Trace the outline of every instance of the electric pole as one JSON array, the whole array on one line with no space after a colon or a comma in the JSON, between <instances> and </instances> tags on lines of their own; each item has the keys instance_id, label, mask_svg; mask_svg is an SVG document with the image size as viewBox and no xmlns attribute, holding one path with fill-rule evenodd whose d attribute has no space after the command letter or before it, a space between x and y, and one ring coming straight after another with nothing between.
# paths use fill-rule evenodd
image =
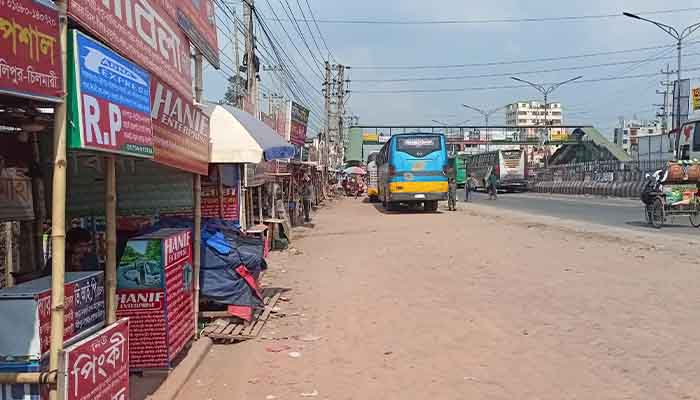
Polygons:
<instances>
[{"instance_id":1,"label":"electric pole","mask_svg":"<svg viewBox=\"0 0 700 400\"><path fill-rule=\"evenodd\" d=\"M675 72L671 70L668 64L665 69L660 72L666 76L665 80L661 82L663 89L662 91L657 90L657 94L663 95L663 104L659 105L659 113L657 113L657 117L662 119L662 131L664 135L668 133L669 112L668 111L670 88L673 87L673 83L671 80L671 75Z\"/></svg>"},{"instance_id":2,"label":"electric pole","mask_svg":"<svg viewBox=\"0 0 700 400\"><path fill-rule=\"evenodd\" d=\"M321 149L321 164L324 171L328 171L328 153L327 148L328 138L331 128L331 89L332 85L331 78L331 65L327 60L325 63L325 77L323 93L324 93L326 118L325 128L320 143Z\"/></svg>"},{"instance_id":3,"label":"electric pole","mask_svg":"<svg viewBox=\"0 0 700 400\"><path fill-rule=\"evenodd\" d=\"M344 114L345 93L344 84L344 73L345 67L342 65L338 65L337 90L337 126L337 134L335 142L336 150L336 158L337 156L336 164L339 165L344 161L343 152L342 154L343 144Z\"/></svg>"},{"instance_id":4,"label":"electric pole","mask_svg":"<svg viewBox=\"0 0 700 400\"><path fill-rule=\"evenodd\" d=\"M244 13L248 24L246 42L247 90L248 100L251 108L248 111L252 114L257 117L258 106L257 101L257 65L255 53L255 46L254 27L253 23L255 10L254 5L254 0L244 0Z\"/></svg>"}]
</instances>

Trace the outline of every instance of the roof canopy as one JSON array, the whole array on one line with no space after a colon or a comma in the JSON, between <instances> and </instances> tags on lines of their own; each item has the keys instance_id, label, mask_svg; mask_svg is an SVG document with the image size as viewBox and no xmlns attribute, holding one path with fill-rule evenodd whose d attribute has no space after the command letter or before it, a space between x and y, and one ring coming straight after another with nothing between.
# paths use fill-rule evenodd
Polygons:
<instances>
[{"instance_id":1,"label":"roof canopy","mask_svg":"<svg viewBox=\"0 0 700 400\"><path fill-rule=\"evenodd\" d=\"M246 112L232 107L213 104L206 104L202 107L210 119L210 134L212 145L210 156L210 163L257 163L264 161L293 158L295 154L295 148L272 129Z\"/></svg>"}]
</instances>

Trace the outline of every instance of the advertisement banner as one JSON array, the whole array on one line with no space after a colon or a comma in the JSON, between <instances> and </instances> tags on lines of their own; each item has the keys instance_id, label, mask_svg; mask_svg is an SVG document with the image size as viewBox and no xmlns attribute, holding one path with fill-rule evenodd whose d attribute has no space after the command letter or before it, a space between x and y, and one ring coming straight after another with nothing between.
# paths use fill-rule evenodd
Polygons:
<instances>
[{"instance_id":1,"label":"advertisement banner","mask_svg":"<svg viewBox=\"0 0 700 400\"><path fill-rule=\"evenodd\" d=\"M303 146L305 142L309 117L309 111L310 110L295 102L291 102L290 113L291 116L289 130L289 143L299 146Z\"/></svg>"},{"instance_id":2,"label":"advertisement banner","mask_svg":"<svg viewBox=\"0 0 700 400\"><path fill-rule=\"evenodd\" d=\"M59 391L63 393L63 398L67 400L127 400L129 396L129 323L127 319L122 319L64 350L60 374Z\"/></svg>"},{"instance_id":3,"label":"advertisement banner","mask_svg":"<svg viewBox=\"0 0 700 400\"><path fill-rule=\"evenodd\" d=\"M92 150L141 157L152 158L154 150L150 103L150 74L79 31L71 30L69 53L72 57L69 66L69 143L71 148Z\"/></svg>"},{"instance_id":4,"label":"advertisement banner","mask_svg":"<svg viewBox=\"0 0 700 400\"><path fill-rule=\"evenodd\" d=\"M61 50L59 44L58 13L52 2L32 0L0 0L0 70L0 93L55 102L62 102L62 71L60 59Z\"/></svg>"},{"instance_id":5,"label":"advertisement banner","mask_svg":"<svg viewBox=\"0 0 700 400\"><path fill-rule=\"evenodd\" d=\"M692 91L692 102L693 112L700 110L700 88L693 88Z\"/></svg>"},{"instance_id":6,"label":"advertisement banner","mask_svg":"<svg viewBox=\"0 0 700 400\"><path fill-rule=\"evenodd\" d=\"M363 142L368 143L378 143L379 141L379 135L376 133L368 132L364 132L363 135Z\"/></svg>"},{"instance_id":7,"label":"advertisement banner","mask_svg":"<svg viewBox=\"0 0 700 400\"><path fill-rule=\"evenodd\" d=\"M200 108L194 105L191 96L183 96L156 77L152 77L150 92L154 143L154 161L177 169L202 175L208 175L208 166L210 146L209 119Z\"/></svg>"},{"instance_id":8,"label":"advertisement banner","mask_svg":"<svg viewBox=\"0 0 700 400\"><path fill-rule=\"evenodd\" d=\"M214 183L202 184L202 193L201 206L202 218L220 218L220 205L218 197L218 185ZM223 208L224 220L229 221L238 221L238 194L237 188L234 187L224 186L223 197Z\"/></svg>"},{"instance_id":9,"label":"advertisement banner","mask_svg":"<svg viewBox=\"0 0 700 400\"><path fill-rule=\"evenodd\" d=\"M160 0L160 5L171 17L183 31L192 44L198 49L212 66L219 70L220 64L214 5L212 0Z\"/></svg>"},{"instance_id":10,"label":"advertisement banner","mask_svg":"<svg viewBox=\"0 0 700 400\"><path fill-rule=\"evenodd\" d=\"M149 70L173 87L183 95L192 97L192 78L189 42L171 15L163 8L162 4L174 2L151 0L105 0L101 1L87 0L68 0L68 14L82 26L87 29L102 41L139 65ZM187 1L183 0L176 3L184 3Z\"/></svg>"}]
</instances>

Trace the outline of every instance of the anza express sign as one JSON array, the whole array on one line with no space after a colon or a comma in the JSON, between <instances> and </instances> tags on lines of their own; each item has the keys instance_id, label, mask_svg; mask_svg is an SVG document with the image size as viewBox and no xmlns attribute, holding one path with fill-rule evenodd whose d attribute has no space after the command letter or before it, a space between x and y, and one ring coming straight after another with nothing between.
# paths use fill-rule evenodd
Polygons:
<instances>
[{"instance_id":1,"label":"anza express sign","mask_svg":"<svg viewBox=\"0 0 700 400\"><path fill-rule=\"evenodd\" d=\"M70 121L69 126L71 148L93 150L152 158L154 151L150 104L150 74L92 39L77 31L71 31L71 38L69 70L70 89L69 102Z\"/></svg>"},{"instance_id":2,"label":"anza express sign","mask_svg":"<svg viewBox=\"0 0 700 400\"><path fill-rule=\"evenodd\" d=\"M58 14L52 2L33 0L0 0L0 93L4 93L41 100L61 101L62 94L62 72L58 39Z\"/></svg>"},{"instance_id":3,"label":"anza express sign","mask_svg":"<svg viewBox=\"0 0 700 400\"><path fill-rule=\"evenodd\" d=\"M192 84L190 50L189 43L170 13L177 12L177 8L169 12L160 4L185 3L185 0L174 1L156 0L68 0L68 14L81 25L88 29L102 41L130 59L159 76L183 95L192 96Z\"/></svg>"}]
</instances>

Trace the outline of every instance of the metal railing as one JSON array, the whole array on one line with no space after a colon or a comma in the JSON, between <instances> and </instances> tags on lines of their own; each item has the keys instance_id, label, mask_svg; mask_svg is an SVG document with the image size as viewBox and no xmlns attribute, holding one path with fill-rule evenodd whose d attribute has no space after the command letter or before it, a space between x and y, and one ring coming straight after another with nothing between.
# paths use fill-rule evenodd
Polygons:
<instances>
[{"instance_id":1,"label":"metal railing","mask_svg":"<svg viewBox=\"0 0 700 400\"><path fill-rule=\"evenodd\" d=\"M660 160L640 160L623 162L619 161L599 161L553 166L546 168L532 168L530 171L530 181L534 183L552 181L556 182L577 181L610 182L626 182L639 181L643 179L646 173L652 173L665 167L668 161Z\"/></svg>"}]
</instances>

